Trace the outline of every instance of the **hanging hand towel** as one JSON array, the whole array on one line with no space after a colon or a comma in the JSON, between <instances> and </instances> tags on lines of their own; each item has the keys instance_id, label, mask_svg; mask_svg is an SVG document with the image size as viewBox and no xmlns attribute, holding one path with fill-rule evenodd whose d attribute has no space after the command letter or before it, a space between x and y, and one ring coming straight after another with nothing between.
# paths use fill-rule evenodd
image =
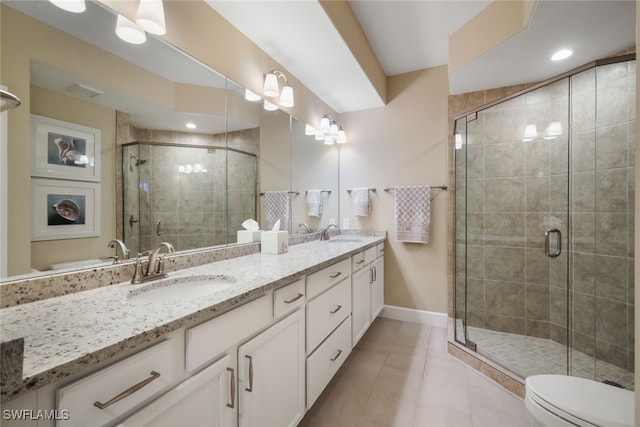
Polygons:
<instances>
[{"instance_id":1,"label":"hanging hand towel","mask_svg":"<svg viewBox=\"0 0 640 427\"><path fill-rule=\"evenodd\" d=\"M290 193L287 191L269 191L264 193L265 211L265 230L270 230L277 221L280 220L280 230L287 230L289 222L290 210Z\"/></svg>"},{"instance_id":2,"label":"hanging hand towel","mask_svg":"<svg viewBox=\"0 0 640 427\"><path fill-rule=\"evenodd\" d=\"M364 217L368 216L371 210L371 204L369 188L355 188L351 190L351 198L353 203L354 211L354 216Z\"/></svg>"},{"instance_id":3,"label":"hanging hand towel","mask_svg":"<svg viewBox=\"0 0 640 427\"><path fill-rule=\"evenodd\" d=\"M430 235L430 186L408 186L406 187L397 187L395 197L395 228L397 241L428 244Z\"/></svg>"},{"instance_id":4,"label":"hanging hand towel","mask_svg":"<svg viewBox=\"0 0 640 427\"><path fill-rule=\"evenodd\" d=\"M323 197L322 190L315 189L313 190L307 190L307 194L306 196L308 216L313 217L319 217L322 215L323 205Z\"/></svg>"}]
</instances>

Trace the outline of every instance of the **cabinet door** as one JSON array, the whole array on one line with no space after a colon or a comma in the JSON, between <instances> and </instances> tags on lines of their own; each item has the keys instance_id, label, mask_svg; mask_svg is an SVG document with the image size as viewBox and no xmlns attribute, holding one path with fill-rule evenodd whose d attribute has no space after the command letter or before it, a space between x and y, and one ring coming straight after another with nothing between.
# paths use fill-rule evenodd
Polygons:
<instances>
[{"instance_id":1,"label":"cabinet door","mask_svg":"<svg viewBox=\"0 0 640 427\"><path fill-rule=\"evenodd\" d=\"M151 426L155 427L170 426L203 426L224 427L235 426L237 418L235 380L235 359L227 355L220 360L172 389L122 422L119 426Z\"/></svg>"},{"instance_id":2,"label":"cabinet door","mask_svg":"<svg viewBox=\"0 0 640 427\"><path fill-rule=\"evenodd\" d=\"M383 308L384 302L384 257L379 257L371 264L371 268L373 271L373 281L371 285L371 323L379 315Z\"/></svg>"},{"instance_id":3,"label":"cabinet door","mask_svg":"<svg viewBox=\"0 0 640 427\"><path fill-rule=\"evenodd\" d=\"M353 274L352 279L352 344L354 347L364 334L370 325L371 289L371 281L373 274L371 268L365 268Z\"/></svg>"},{"instance_id":4,"label":"cabinet door","mask_svg":"<svg viewBox=\"0 0 640 427\"><path fill-rule=\"evenodd\" d=\"M280 427L295 426L301 420L305 410L305 364L304 360L305 338L304 311L298 310L241 346L238 351L239 378L238 382L239 392L239 426L244 427Z\"/></svg>"}]
</instances>

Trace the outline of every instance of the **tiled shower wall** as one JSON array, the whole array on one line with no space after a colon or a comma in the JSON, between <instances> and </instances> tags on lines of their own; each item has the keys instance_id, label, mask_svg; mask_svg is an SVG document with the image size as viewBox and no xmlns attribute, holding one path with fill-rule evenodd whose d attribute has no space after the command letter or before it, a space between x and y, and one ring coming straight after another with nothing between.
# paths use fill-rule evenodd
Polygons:
<instances>
[{"instance_id":1,"label":"tiled shower wall","mask_svg":"<svg viewBox=\"0 0 640 427\"><path fill-rule=\"evenodd\" d=\"M463 279L466 265L467 325L550 339L563 343L569 338L573 348L623 368L633 370L633 218L635 122L635 62L602 66L557 82L479 112L475 121L468 117L464 128L459 120L456 132L466 135L466 152L456 150L456 281ZM563 232L561 256L551 259L544 255L544 230L551 228L567 230L571 223L571 243ZM563 132L552 140L547 132L550 122L560 122ZM525 127L536 124L538 136L523 143ZM458 291L456 295L458 319L462 317L463 298ZM572 149L569 155L568 135L570 110L572 131ZM567 293L567 270L571 276L571 294ZM572 184L570 210L568 181ZM567 338L568 315L571 333ZM466 188L466 200L459 197ZM568 258L573 264L567 269ZM575 253L568 257L569 248Z\"/></svg>"}]
</instances>

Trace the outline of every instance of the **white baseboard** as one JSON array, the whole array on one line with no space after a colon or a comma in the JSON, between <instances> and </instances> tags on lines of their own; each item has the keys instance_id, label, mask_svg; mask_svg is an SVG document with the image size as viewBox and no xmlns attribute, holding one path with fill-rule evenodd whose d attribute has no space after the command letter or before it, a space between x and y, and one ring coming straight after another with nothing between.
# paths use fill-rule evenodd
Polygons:
<instances>
[{"instance_id":1,"label":"white baseboard","mask_svg":"<svg viewBox=\"0 0 640 427\"><path fill-rule=\"evenodd\" d=\"M445 328L447 327L447 314L443 313L433 312L415 309L411 309L395 306L385 305L380 315L381 317L398 320L418 323L430 326Z\"/></svg>"}]
</instances>

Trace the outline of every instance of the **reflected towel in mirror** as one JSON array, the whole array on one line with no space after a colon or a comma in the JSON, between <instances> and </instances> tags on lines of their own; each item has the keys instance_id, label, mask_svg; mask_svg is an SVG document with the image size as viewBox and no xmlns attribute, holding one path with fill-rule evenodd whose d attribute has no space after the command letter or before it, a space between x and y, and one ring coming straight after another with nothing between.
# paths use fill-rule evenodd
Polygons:
<instances>
[{"instance_id":1,"label":"reflected towel in mirror","mask_svg":"<svg viewBox=\"0 0 640 427\"><path fill-rule=\"evenodd\" d=\"M370 189L367 187L364 188L354 188L350 192L354 210L354 216L367 217L371 211Z\"/></svg>"},{"instance_id":2,"label":"reflected towel in mirror","mask_svg":"<svg viewBox=\"0 0 640 427\"><path fill-rule=\"evenodd\" d=\"M319 217L322 215L323 207L323 197L322 190L318 189L314 189L310 190L307 190L306 196L307 208L308 216L313 217Z\"/></svg>"}]
</instances>

